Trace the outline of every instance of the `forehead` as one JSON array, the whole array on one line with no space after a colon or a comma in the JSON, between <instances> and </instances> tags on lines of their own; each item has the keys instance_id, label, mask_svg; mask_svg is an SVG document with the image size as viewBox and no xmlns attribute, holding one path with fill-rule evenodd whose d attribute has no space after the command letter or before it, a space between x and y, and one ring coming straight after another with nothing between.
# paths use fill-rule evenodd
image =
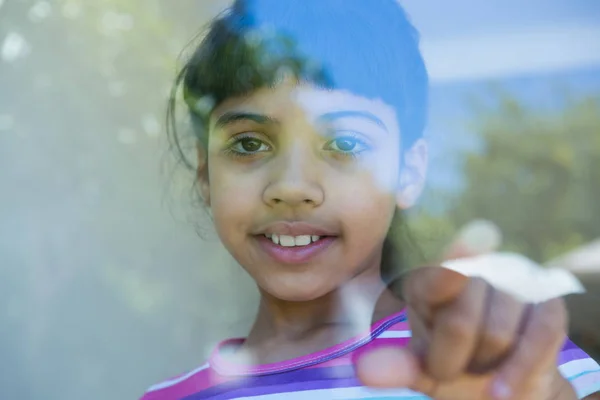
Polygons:
<instances>
[{"instance_id":1,"label":"forehead","mask_svg":"<svg viewBox=\"0 0 600 400\"><path fill-rule=\"evenodd\" d=\"M236 111L258 112L283 119L287 116L296 115L300 112L304 117L311 121L316 119L321 115L338 111L351 111L366 112L374 115L381 119L387 127L397 129L396 114L394 108L380 99L371 99L357 95L349 91L340 89L332 90L320 88L313 85L305 84L285 83L272 88L261 88L243 96L228 99L221 103L211 114L211 121L227 112Z\"/></svg>"}]
</instances>

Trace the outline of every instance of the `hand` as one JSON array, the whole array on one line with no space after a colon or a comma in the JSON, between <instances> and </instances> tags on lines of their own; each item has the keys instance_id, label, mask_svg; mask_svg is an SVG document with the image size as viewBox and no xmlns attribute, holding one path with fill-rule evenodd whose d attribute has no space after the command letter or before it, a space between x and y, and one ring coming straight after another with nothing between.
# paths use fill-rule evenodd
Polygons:
<instances>
[{"instance_id":1,"label":"hand","mask_svg":"<svg viewBox=\"0 0 600 400\"><path fill-rule=\"evenodd\" d=\"M357 365L358 376L366 385L378 387L408 387L438 400L503 399L544 400L577 399L570 385L560 374L557 367L557 356L566 337L567 315L562 299L556 299L536 305L524 304L497 290L481 279L467 277L442 267L430 267L414 270L404 279L404 292L407 303L409 322L414 335L408 348L379 349L364 356Z\"/></svg>"}]
</instances>

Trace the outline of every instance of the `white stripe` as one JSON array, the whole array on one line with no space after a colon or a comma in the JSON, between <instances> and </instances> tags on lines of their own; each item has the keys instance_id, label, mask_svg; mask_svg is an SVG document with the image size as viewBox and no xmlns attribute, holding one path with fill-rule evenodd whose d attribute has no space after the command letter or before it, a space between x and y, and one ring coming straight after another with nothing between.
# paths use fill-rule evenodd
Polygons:
<instances>
[{"instance_id":1,"label":"white stripe","mask_svg":"<svg viewBox=\"0 0 600 400\"><path fill-rule=\"evenodd\" d=\"M179 377L151 386L146 392L150 392L169 387L177 384L189 378L195 374L207 368L208 368L209 364L207 363Z\"/></svg>"},{"instance_id":2,"label":"white stripe","mask_svg":"<svg viewBox=\"0 0 600 400\"><path fill-rule=\"evenodd\" d=\"M322 389L270 394L266 395L261 395L238 398L238 400L277 400L281 399L290 400L304 400L308 399L313 400L348 399L366 399L372 397L393 397L398 399L409 398L412 400L416 400L417 396L422 396L422 400L426 400L430 398L408 389L375 389L363 387L354 387L350 388L344 388Z\"/></svg>"},{"instance_id":3,"label":"white stripe","mask_svg":"<svg viewBox=\"0 0 600 400\"><path fill-rule=\"evenodd\" d=\"M376 338L410 338L411 336L411 331L385 331Z\"/></svg>"},{"instance_id":4,"label":"white stripe","mask_svg":"<svg viewBox=\"0 0 600 400\"><path fill-rule=\"evenodd\" d=\"M559 366L559 370L563 376L568 379L573 376L587 371L596 371L600 370L599 364L590 358L585 358L587 359L575 360L566 363Z\"/></svg>"}]
</instances>

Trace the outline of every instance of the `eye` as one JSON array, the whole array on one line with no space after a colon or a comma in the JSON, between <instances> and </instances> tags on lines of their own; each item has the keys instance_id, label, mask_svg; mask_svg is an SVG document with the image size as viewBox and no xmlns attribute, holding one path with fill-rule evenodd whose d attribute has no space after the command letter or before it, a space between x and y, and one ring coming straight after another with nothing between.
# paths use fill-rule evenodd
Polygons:
<instances>
[{"instance_id":1,"label":"eye","mask_svg":"<svg viewBox=\"0 0 600 400\"><path fill-rule=\"evenodd\" d=\"M325 149L343 154L354 155L362 152L368 149L370 147L365 143L366 142L355 136L349 135L344 135L336 138L330 141L326 144Z\"/></svg>"},{"instance_id":2,"label":"eye","mask_svg":"<svg viewBox=\"0 0 600 400\"><path fill-rule=\"evenodd\" d=\"M241 155L249 155L261 152L270 151L271 147L263 141L257 138L253 137L246 136L237 139L230 148L230 150Z\"/></svg>"}]
</instances>

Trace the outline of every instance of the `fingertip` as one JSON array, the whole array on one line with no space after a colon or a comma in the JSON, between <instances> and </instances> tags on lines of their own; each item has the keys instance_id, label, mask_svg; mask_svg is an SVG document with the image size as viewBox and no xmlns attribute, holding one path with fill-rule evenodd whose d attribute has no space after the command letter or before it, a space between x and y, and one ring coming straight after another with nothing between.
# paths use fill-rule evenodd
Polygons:
<instances>
[{"instance_id":1,"label":"fingertip","mask_svg":"<svg viewBox=\"0 0 600 400\"><path fill-rule=\"evenodd\" d=\"M442 280L447 284L456 285L465 285L469 278L469 277L459 272L452 269L446 267L443 265L436 269L439 276L436 278Z\"/></svg>"},{"instance_id":2,"label":"fingertip","mask_svg":"<svg viewBox=\"0 0 600 400\"><path fill-rule=\"evenodd\" d=\"M360 357L356 364L356 372L357 376L366 386L382 388L390 388L411 387L417 380L420 369L417 359L406 349L394 347L382 347L368 352Z\"/></svg>"},{"instance_id":3,"label":"fingertip","mask_svg":"<svg viewBox=\"0 0 600 400\"><path fill-rule=\"evenodd\" d=\"M556 297L548 300L539 305L543 308L547 315L550 315L556 322L557 327L566 333L568 329L569 323L569 316L568 312L564 298L560 297Z\"/></svg>"},{"instance_id":4,"label":"fingertip","mask_svg":"<svg viewBox=\"0 0 600 400\"><path fill-rule=\"evenodd\" d=\"M404 282L403 292L406 294L407 301L410 303L417 300L423 300L428 304L434 304L443 303L453 298L456 294L461 292L469 281L468 277L460 273L442 266L437 267L421 267L412 272Z\"/></svg>"}]
</instances>

